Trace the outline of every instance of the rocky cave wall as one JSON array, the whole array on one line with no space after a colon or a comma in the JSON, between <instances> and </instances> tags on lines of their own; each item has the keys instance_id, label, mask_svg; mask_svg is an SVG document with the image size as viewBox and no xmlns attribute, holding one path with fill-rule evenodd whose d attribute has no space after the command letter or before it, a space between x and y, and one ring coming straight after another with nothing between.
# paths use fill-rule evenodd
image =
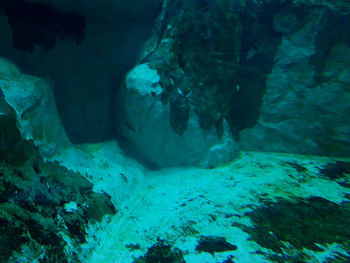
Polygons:
<instances>
[{"instance_id":1,"label":"rocky cave wall","mask_svg":"<svg viewBox=\"0 0 350 263\"><path fill-rule=\"evenodd\" d=\"M228 123L233 137L237 140L243 150L286 152L306 154L348 156L350 148L349 109L349 36L347 29L350 24L350 12L346 1L254 1L196 0L186 1L168 1L163 22L163 29L157 48L142 61L159 74L160 91L154 91L153 95L165 105L169 105L169 121L173 131L182 136L191 124L191 114L198 116L200 129L210 131L214 126L218 137L225 133L224 124Z\"/></svg>"},{"instance_id":2,"label":"rocky cave wall","mask_svg":"<svg viewBox=\"0 0 350 263\"><path fill-rule=\"evenodd\" d=\"M350 144L350 129L349 125L350 117L350 89L349 61L350 53L350 37L348 30L350 23L350 13L348 1L321 1L317 3L312 1L294 1L290 3L285 0L287 9L277 11L273 16L273 30L281 34L281 42L275 54L272 67L266 78L264 94L259 118L255 126L241 131L240 136L240 144L243 149L306 154L341 156L349 156Z\"/></svg>"},{"instance_id":3,"label":"rocky cave wall","mask_svg":"<svg viewBox=\"0 0 350 263\"><path fill-rule=\"evenodd\" d=\"M152 167L164 167L182 165L200 165L211 167L227 162L238 156L240 147L244 150L251 150L323 155L348 155L350 146L349 139L349 37L347 30L350 24L348 4L344 1L275 1L183 0L147 2L132 2L134 8L131 12L126 0L107 8L111 3L103 0L99 5L93 0L90 5L83 5L78 1L69 4L63 1L16 1L40 12L50 12L52 21L36 20L29 13L19 19L18 12L8 1L2 1L0 31L4 38L0 45L0 54L19 65L22 70L44 78L53 86L58 112L70 140L76 143L107 140L117 138L121 144L125 140L129 152L142 159ZM29 31L35 34L26 35Z\"/></svg>"}]
</instances>

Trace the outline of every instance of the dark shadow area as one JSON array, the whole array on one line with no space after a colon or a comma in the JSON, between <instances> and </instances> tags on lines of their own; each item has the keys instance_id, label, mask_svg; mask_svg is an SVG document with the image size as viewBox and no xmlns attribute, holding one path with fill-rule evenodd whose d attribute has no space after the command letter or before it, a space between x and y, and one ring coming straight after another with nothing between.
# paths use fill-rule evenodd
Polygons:
<instances>
[{"instance_id":1,"label":"dark shadow area","mask_svg":"<svg viewBox=\"0 0 350 263\"><path fill-rule=\"evenodd\" d=\"M72 13L62 14L47 6L39 4L28 3L21 0L4 0L0 2L0 6L5 12L8 18L9 25L11 26L13 37L13 47L19 50L32 53L34 50L34 43L46 51L53 49L56 43L57 36L61 41L67 38L72 38L76 43L81 43L85 37L86 19L82 16Z\"/></svg>"},{"instance_id":2,"label":"dark shadow area","mask_svg":"<svg viewBox=\"0 0 350 263\"><path fill-rule=\"evenodd\" d=\"M116 13L113 19L104 19L103 14L99 14L92 18L70 12L63 13L56 10L50 5L28 3L22 0L6 0L0 2L0 31L2 38L0 45L0 56L10 60L18 66L22 72L40 77L49 81L53 88L55 94L56 104L62 123L70 140L74 143L98 142L111 139L115 137L114 127L116 112L119 108L116 96L126 74L137 62L140 57L144 43L149 39L156 18L160 12L161 0L157 0L158 5L152 3L149 7L145 4L140 5L140 10L129 16L127 12L118 9L120 14ZM127 1L124 5L126 9ZM128 6L128 10L132 7Z\"/></svg>"},{"instance_id":3,"label":"dark shadow area","mask_svg":"<svg viewBox=\"0 0 350 263\"><path fill-rule=\"evenodd\" d=\"M281 40L281 35L273 30L273 16L284 7L279 4L271 4L270 7L259 10L251 10L240 13L240 18L242 22L241 48L240 59L240 65L237 82L239 86L239 90L232 99L229 120L233 133L238 136L238 132L244 129L254 127L260 115L260 109L265 91L265 87L266 79L272 68L274 56L277 50Z\"/></svg>"}]
</instances>

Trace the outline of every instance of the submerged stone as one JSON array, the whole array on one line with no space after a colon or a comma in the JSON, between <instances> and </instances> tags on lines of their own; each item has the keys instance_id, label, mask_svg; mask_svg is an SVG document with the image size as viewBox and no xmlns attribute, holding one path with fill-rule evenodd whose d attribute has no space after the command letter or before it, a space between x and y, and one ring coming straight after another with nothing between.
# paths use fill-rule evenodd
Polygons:
<instances>
[{"instance_id":1,"label":"submerged stone","mask_svg":"<svg viewBox=\"0 0 350 263\"><path fill-rule=\"evenodd\" d=\"M125 115L119 120L120 124L117 128L120 134L129 141L129 148L133 148L143 159L159 168L177 166L199 165L205 167L214 167L228 162L239 156L238 146L231 135L227 121L223 120L221 138L214 127L208 130L201 128L199 119L190 103L190 98L185 96L187 95L178 90L176 97L173 101L167 102L162 101L162 97L164 93L160 84L160 77L157 69L152 69L148 63L136 66L127 76L125 88L120 96L124 98L123 104ZM178 129L174 128L172 124L175 118L180 118L182 117L187 118L186 123L181 128L178 124Z\"/></svg>"}]
</instances>

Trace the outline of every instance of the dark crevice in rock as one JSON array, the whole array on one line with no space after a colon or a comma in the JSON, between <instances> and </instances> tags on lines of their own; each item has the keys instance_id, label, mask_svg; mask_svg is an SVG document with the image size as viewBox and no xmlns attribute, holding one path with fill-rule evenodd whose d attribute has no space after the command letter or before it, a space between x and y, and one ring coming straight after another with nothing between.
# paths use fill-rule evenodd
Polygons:
<instances>
[{"instance_id":1,"label":"dark crevice in rock","mask_svg":"<svg viewBox=\"0 0 350 263\"><path fill-rule=\"evenodd\" d=\"M57 36L61 40L68 38L70 38L79 43L84 40L86 24L85 17L72 13L63 14L46 5L26 2L21 0L4 0L0 2L0 6L4 9L13 32L13 46L19 50L32 53L34 50L34 44L40 46L43 50L48 51L54 48Z\"/></svg>"},{"instance_id":2,"label":"dark crevice in rock","mask_svg":"<svg viewBox=\"0 0 350 263\"><path fill-rule=\"evenodd\" d=\"M189 119L189 106L188 102L186 98L182 96L175 96L170 99L170 122L175 132L176 132L180 135L182 135L184 131L185 131L187 127L187 123Z\"/></svg>"},{"instance_id":3,"label":"dark crevice in rock","mask_svg":"<svg viewBox=\"0 0 350 263\"><path fill-rule=\"evenodd\" d=\"M247 11L239 15L242 22L242 32L241 43L240 64L237 82L237 90L239 90L232 99L229 117L228 119L234 134L243 129L253 127L259 118L262 99L266 89L265 84L267 76L270 72L273 65L274 56L279 46L281 39L281 34L274 31L273 26L273 18L275 14L285 8L282 4L272 4L265 7L261 10L256 10L247 6Z\"/></svg>"}]
</instances>

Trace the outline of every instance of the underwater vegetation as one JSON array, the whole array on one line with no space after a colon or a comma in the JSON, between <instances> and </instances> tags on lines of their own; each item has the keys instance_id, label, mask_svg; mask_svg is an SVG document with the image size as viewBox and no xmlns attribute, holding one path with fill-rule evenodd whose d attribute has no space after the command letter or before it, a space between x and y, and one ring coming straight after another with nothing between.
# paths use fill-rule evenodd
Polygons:
<instances>
[{"instance_id":1,"label":"underwater vegetation","mask_svg":"<svg viewBox=\"0 0 350 263\"><path fill-rule=\"evenodd\" d=\"M29 262L68 262L68 257L66 249L67 239L74 243L76 247L85 242L85 228L88 223L95 223L100 221L105 214L115 214L116 210L106 194L94 193L92 189L92 184L79 174L72 172L55 162L45 162L40 156L37 149L32 142L23 140L19 133L14 116L10 115L0 117L0 241L0 261L23 262L18 260ZM69 262L78 262L77 251L72 251Z\"/></svg>"},{"instance_id":2,"label":"underwater vegetation","mask_svg":"<svg viewBox=\"0 0 350 263\"><path fill-rule=\"evenodd\" d=\"M156 262L163 263L185 263L182 253L179 249L175 248L170 245L161 242L156 244L155 244L151 247L150 247L145 255L136 259L135 259L134 263L152 263Z\"/></svg>"},{"instance_id":3,"label":"underwater vegetation","mask_svg":"<svg viewBox=\"0 0 350 263\"><path fill-rule=\"evenodd\" d=\"M337 204L320 197L313 196L306 199L299 198L293 201L281 200L275 203L271 202L267 202L263 205L246 214L252 220L254 227L239 226L245 231L250 234L252 240L256 242L262 247L269 249L274 252L273 259L279 262L309 262L308 256L301 250L306 249L317 251L324 251L327 246L336 243L344 247L344 251L349 251L350 245L350 230L348 227L350 224L350 202L345 202ZM341 257L349 257L350 255L346 253Z\"/></svg>"},{"instance_id":4,"label":"underwater vegetation","mask_svg":"<svg viewBox=\"0 0 350 263\"><path fill-rule=\"evenodd\" d=\"M232 251L237 250L237 246L232 244L228 243L224 237L206 236L201 236L196 247L197 252L198 251L202 251L207 252L213 255L215 252L219 252Z\"/></svg>"}]
</instances>

